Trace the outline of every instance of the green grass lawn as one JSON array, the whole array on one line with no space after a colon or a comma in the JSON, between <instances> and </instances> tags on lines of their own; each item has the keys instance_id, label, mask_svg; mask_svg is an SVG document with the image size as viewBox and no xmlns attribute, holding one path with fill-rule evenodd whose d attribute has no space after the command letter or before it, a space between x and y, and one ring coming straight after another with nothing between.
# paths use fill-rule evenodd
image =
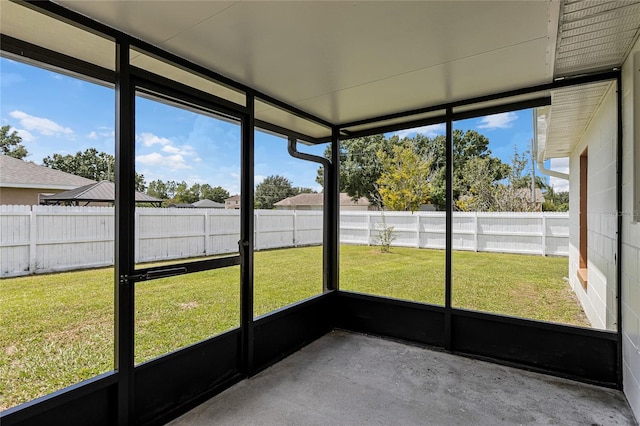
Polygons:
<instances>
[{"instance_id":1,"label":"green grass lawn","mask_svg":"<svg viewBox=\"0 0 640 426\"><path fill-rule=\"evenodd\" d=\"M99 269L5 279L0 281L0 340L2 347L0 358L0 409L5 409L113 369L113 268ZM567 259L503 254L454 252L453 305L458 307L588 327L588 323L569 286L561 279L567 275ZM239 266L145 282L136 284L136 362L142 362L237 327L239 323ZM381 253L376 248L363 246L342 246L340 267L341 289L434 304L444 304L444 251L395 248L389 253ZM255 253L255 316L261 315L320 293L322 289L322 247L307 247L259 252Z\"/></svg>"}]
</instances>

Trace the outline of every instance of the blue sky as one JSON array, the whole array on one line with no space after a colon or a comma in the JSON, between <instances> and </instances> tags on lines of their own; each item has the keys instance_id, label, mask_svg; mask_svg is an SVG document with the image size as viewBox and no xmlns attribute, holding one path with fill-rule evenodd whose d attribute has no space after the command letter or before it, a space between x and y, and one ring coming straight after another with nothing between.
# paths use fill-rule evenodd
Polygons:
<instances>
[{"instance_id":1,"label":"blue sky","mask_svg":"<svg viewBox=\"0 0 640 426\"><path fill-rule=\"evenodd\" d=\"M17 130L30 154L26 159L41 164L44 157L57 153L72 154L92 147L110 154L114 154L114 93L112 89L10 60L0 58L0 122ZM213 186L222 186L232 194L239 193L240 175L240 129L237 124L138 97L136 103L136 171L145 175L147 183L155 179L185 181L189 184L208 183ZM506 162L511 162L514 144L520 153L528 149L532 135L530 109L456 122L456 128L477 130L489 138L491 152ZM293 185L321 189L315 181L317 165L288 156L285 139L259 132L255 139L255 180L256 184L269 175L280 174L290 179ZM421 128L396 132L399 136L411 136L418 132L431 136L444 133L444 125L435 125ZM320 156L326 146L305 147L299 149Z\"/></svg>"}]
</instances>

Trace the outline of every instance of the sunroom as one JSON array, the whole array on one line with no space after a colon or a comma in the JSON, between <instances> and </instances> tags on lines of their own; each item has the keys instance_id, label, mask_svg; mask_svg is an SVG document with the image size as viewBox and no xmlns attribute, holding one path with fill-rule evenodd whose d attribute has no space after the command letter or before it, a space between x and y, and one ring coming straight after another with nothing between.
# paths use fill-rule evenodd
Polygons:
<instances>
[{"instance_id":1,"label":"sunroom","mask_svg":"<svg viewBox=\"0 0 640 426\"><path fill-rule=\"evenodd\" d=\"M42 393L8 405L1 418L3 424L163 424L272 367L286 370L291 355L329 337L337 346L345 336L365 334L462 357L482 360L623 392L629 414L640 417L640 96L640 1L406 2L166 2L2 1L0 32L4 83L12 66L26 66L100 88L104 101L95 116L111 121L112 133L103 137L115 156L115 207L86 213L106 234L82 249L64 250L65 244L88 244L76 234L56 234L45 225L53 210L12 211L31 223L31 233L49 232L46 243L79 262L99 249L111 254L91 267L106 267L108 310L83 324L76 351L67 352L52 343L69 329L38 336L39 324L21 334L23 340L36 340L58 364L82 364L79 353L93 355L92 337L107 335L96 365L78 365L84 375L67 377ZM467 172L458 162L458 140L470 132L469 121L523 112L530 122L531 154L543 174L569 181L569 216L530 213L504 218L493 213L463 212L456 193ZM441 201L431 212L351 212L340 208L347 143L422 133L425 150L441 141ZM174 215L135 205L137 173L173 180L171 175L158 175L160 154L144 150L158 147L176 170L202 166L213 179L224 172L235 177L240 208L213 213L184 209ZM284 169L313 171L324 197L322 212L264 210L255 196L270 161L279 161ZM541 315L555 300L537 287L508 287L554 268L566 271L566 288L557 290L577 306L576 321ZM76 279L81 289L73 299L93 300L94 274L72 279L73 261L43 270L49 278L43 301ZM371 245L372 232L395 227L392 255L379 255ZM178 126L181 119L198 123L184 140L159 137L161 125ZM196 140L210 141L211 158L225 158L222 166L198 159L192 148ZM210 312L182 318L173 314L197 312L207 302L179 298L199 290L207 292ZM40 374L38 360L28 367L13 359L11 368L28 381ZM522 306L475 304L480 292ZM32 265L40 265L37 242L21 244ZM29 114L2 111L3 124L11 117L27 129ZM71 299L57 307L62 324L74 316ZM351 152L357 158L380 155L364 146ZM4 322L30 322L18 309ZM6 346L7 357L24 350L16 343ZM287 291L303 282L310 286L290 297ZM498 284L488 291L481 285L486 279ZM2 278L3 291L17 278ZM282 285L267 295L267 282ZM70 108L74 100L61 101L60 109Z\"/></svg>"}]
</instances>

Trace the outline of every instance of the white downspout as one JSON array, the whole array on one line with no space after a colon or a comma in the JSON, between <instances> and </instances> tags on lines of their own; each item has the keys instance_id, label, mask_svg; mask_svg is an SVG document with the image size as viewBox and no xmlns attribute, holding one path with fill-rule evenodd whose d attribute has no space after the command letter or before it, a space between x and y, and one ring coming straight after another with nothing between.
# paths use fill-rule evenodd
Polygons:
<instances>
[{"instance_id":1,"label":"white downspout","mask_svg":"<svg viewBox=\"0 0 640 426\"><path fill-rule=\"evenodd\" d=\"M544 152L540 152L538 145L538 126L537 109L533 107L532 112L533 125L534 141L534 149L536 157L538 169L540 172L546 175L566 180L569 181L569 174L556 171L548 169L544 166Z\"/></svg>"}]
</instances>

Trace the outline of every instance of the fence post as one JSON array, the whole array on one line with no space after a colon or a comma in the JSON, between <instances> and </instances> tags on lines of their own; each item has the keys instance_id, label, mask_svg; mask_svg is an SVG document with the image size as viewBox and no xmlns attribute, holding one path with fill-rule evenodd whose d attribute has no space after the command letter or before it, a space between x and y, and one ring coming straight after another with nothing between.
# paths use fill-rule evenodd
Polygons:
<instances>
[{"instance_id":1,"label":"fence post","mask_svg":"<svg viewBox=\"0 0 640 426\"><path fill-rule=\"evenodd\" d=\"M479 251L478 242L479 227L478 218L478 211L474 212L474 251L477 252Z\"/></svg>"},{"instance_id":2,"label":"fence post","mask_svg":"<svg viewBox=\"0 0 640 426\"><path fill-rule=\"evenodd\" d=\"M35 210L38 207L34 205L35 206L31 206L30 217L30 224L29 247L29 272L33 274L36 273L37 261L36 255L37 251L37 215Z\"/></svg>"},{"instance_id":3,"label":"fence post","mask_svg":"<svg viewBox=\"0 0 640 426\"><path fill-rule=\"evenodd\" d=\"M372 243L371 238L371 229L372 225L371 221L372 213L371 213L367 211L366 215L366 219L367 235L367 245L370 246L371 246Z\"/></svg>"},{"instance_id":4,"label":"fence post","mask_svg":"<svg viewBox=\"0 0 640 426\"><path fill-rule=\"evenodd\" d=\"M204 247L205 255L209 255L210 253L210 232L211 234L210 225L209 211L208 209L204 209L204 238L205 236Z\"/></svg>"},{"instance_id":5,"label":"fence post","mask_svg":"<svg viewBox=\"0 0 640 426\"><path fill-rule=\"evenodd\" d=\"M257 250L261 249L260 248L259 243L258 245L259 239L259 210L254 210L254 248Z\"/></svg>"},{"instance_id":6,"label":"fence post","mask_svg":"<svg viewBox=\"0 0 640 426\"><path fill-rule=\"evenodd\" d=\"M420 233L421 229L420 222L420 216L418 212L415 213L416 219L416 248L420 248Z\"/></svg>"},{"instance_id":7,"label":"fence post","mask_svg":"<svg viewBox=\"0 0 640 426\"><path fill-rule=\"evenodd\" d=\"M140 209L136 207L134 210L134 263L140 263Z\"/></svg>"},{"instance_id":8,"label":"fence post","mask_svg":"<svg viewBox=\"0 0 640 426\"><path fill-rule=\"evenodd\" d=\"M542 245L541 250L542 256L546 256L546 218L544 213L543 213L541 218L542 224Z\"/></svg>"},{"instance_id":9,"label":"fence post","mask_svg":"<svg viewBox=\"0 0 640 426\"><path fill-rule=\"evenodd\" d=\"M297 210L294 209L293 212L293 246L296 247L297 247L297 237L296 239L297 233L297 222L298 224L297 217Z\"/></svg>"}]
</instances>

